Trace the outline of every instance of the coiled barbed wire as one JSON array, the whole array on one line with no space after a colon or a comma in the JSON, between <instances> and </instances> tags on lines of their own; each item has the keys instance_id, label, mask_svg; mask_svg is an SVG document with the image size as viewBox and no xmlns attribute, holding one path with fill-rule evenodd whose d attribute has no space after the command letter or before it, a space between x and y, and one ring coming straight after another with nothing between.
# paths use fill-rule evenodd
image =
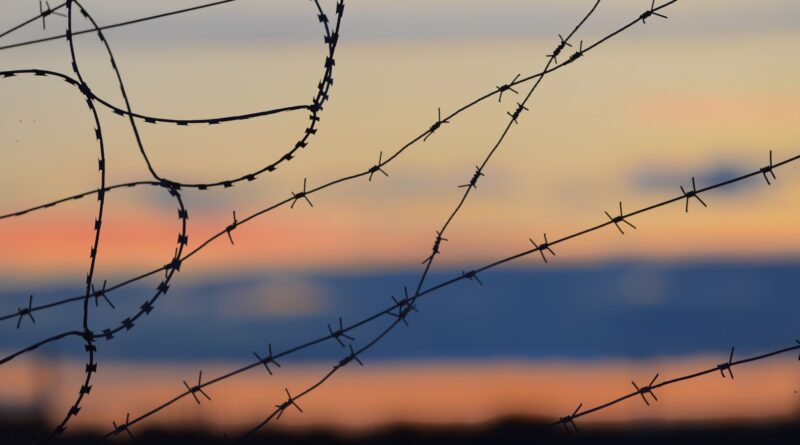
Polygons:
<instances>
[{"instance_id":1,"label":"coiled barbed wire","mask_svg":"<svg viewBox=\"0 0 800 445\"><path fill-rule=\"evenodd\" d=\"M43 9L41 3L39 17L43 18L66 6L67 31L64 35L69 45L71 65L75 78L56 72L37 70L23 70L16 72L3 72L3 78L13 77L19 74L31 74L45 77L49 75L61 78L77 88L85 98L96 124L95 134L100 146L100 158L98 162L101 180L97 193L99 204L98 216L94 224L94 242L90 252L90 266L86 278L83 302L82 331L69 331L31 345L23 350L1 359L0 364L8 362L23 352L29 352L51 342L71 336L79 336L85 339L85 349L88 355L85 371L86 375L75 402L47 440L64 432L70 419L79 413L81 402L91 389L91 378L98 368L94 357L96 350L94 342L96 335L89 327L88 303L93 295L96 302L100 296L113 307L106 294L107 290L105 282L100 292L96 290L93 282L102 226L106 187L106 161L100 121L95 106L95 101L104 105L117 114L128 116L138 145L151 173L158 180L158 185L167 189L179 202L179 217L182 221L182 230L178 237L178 245L173 260L165 266L165 278L159 285L154 296L146 301L133 316L126 318L117 326L103 330L103 337L110 341L114 333L132 328L136 319L152 311L155 300L169 289L169 282L180 267L180 258L188 239L186 232L186 222L188 215L178 191L182 185L204 189L218 185L229 187L234 183L245 180L252 181L257 175L266 171L273 171L278 163L292 158L294 152L306 146L308 138L316 132L316 126L320 119L318 115L329 96L335 53L344 6L343 0L339 0L336 6L336 23L332 32L328 23L328 19L317 0L312 0L318 12L317 18L325 30L324 40L328 50L323 78L317 86L317 92L311 105L211 119L189 121L149 117L133 113L115 58L101 28L88 11L76 0L68 0L55 8ZM196 123L216 124L236 120L243 120L284 111L305 108L310 111L310 123L295 146L275 163L237 179L205 184L182 184L159 177L152 168L139 135L134 118L143 119L147 122L171 122L181 125ZM98 38L104 45L117 78L126 109L121 109L94 95L79 68L73 38L73 5L77 6L83 16L92 23L93 28L85 32L97 32ZM19 310L34 321L31 294L27 308ZM34 18L14 27L0 35L3 37L35 20ZM196 7L181 10L185 12L200 9ZM143 184L126 184L129 188ZM22 316L16 326L19 328Z\"/></svg>"}]
</instances>

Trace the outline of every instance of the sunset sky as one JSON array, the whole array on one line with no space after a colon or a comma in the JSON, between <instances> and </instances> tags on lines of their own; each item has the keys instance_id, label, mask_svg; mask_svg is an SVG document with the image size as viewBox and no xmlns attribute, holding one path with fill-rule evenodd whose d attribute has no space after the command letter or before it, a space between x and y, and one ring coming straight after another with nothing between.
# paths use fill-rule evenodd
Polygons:
<instances>
[{"instance_id":1,"label":"sunset sky","mask_svg":"<svg viewBox=\"0 0 800 445\"><path fill-rule=\"evenodd\" d=\"M562 415L590 397L598 403L628 389L632 372L645 381L656 367L674 374L721 360L734 341L750 352L784 346L794 338L784 314L766 301L796 309L800 214L800 162L779 168L771 187L760 176L702 195L708 209L693 200L687 215L682 201L630 219L637 226L621 236L613 226L561 244L547 266L535 255L515 262L483 287L469 288L469 305L455 303L466 287L441 295L449 304L432 308L437 325L420 312L420 328L398 329L396 345L376 348L377 364L321 389L309 416L286 420L291 424L327 423L357 427L396 421L475 422L506 414ZM624 32L572 64L545 77L449 230L434 268L438 282L531 247L528 239L559 238L606 221L605 212L632 211L680 195L680 186L707 186L765 166L772 150L775 162L800 154L800 62L793 56L800 31L800 4L789 0L680 2L665 9L668 21L655 17ZM107 349L114 364L102 369L97 386L114 385L116 372L148 376L141 392L100 390L86 405L107 426L129 409L144 410L181 389L180 382L201 367L218 372L238 366L273 337L286 347L313 338L345 311L351 322L368 315L415 282L440 227L460 199L464 185L500 135L520 96L507 92L472 108L402 154L370 181L360 178L311 195L312 207L303 202L264 214L236 230L233 245L223 236L186 262L156 310ZM208 191L184 190L190 250L232 222L232 211L241 219L301 191L304 177L311 187L364 170L428 129L438 118L514 79L541 71L560 34L567 35L594 1L347 0L330 99L323 110L318 132L292 161L250 183ZM190 119L237 114L310 102L327 52L312 2L239 0L204 10L106 31L134 110L144 114ZM0 215L97 188L99 182L94 124L81 95L62 80L21 75L0 81ZM98 201L89 197L0 223L0 316L15 312L34 293L36 305L82 293ZM301 111L220 125L137 124L155 168L164 176L184 182L216 181L248 173L282 156L307 126L308 113ZM169 263L179 228L176 205L164 190L150 187L108 193L95 282L115 283ZM720 417L786 415L798 410L798 369L781 366L789 359L758 367L735 389L720 389L727 380L696 388L709 396L700 406L680 390L648 413L638 403L599 420L695 418L721 406ZM64 403L45 402L58 415L79 383L80 344L72 340L32 357L0 366L0 380L28 383L0 388L0 408L26 406L42 397L30 382L55 378L36 374L32 361L58 371ZM126 119L100 107L109 184L151 179ZM337 354L313 353L277 387L262 381L267 401L245 395L256 378L248 374L214 409L226 411L241 392L247 412L226 416L231 423L257 420L261 411L280 402L282 388L312 380ZM568 323L578 338L607 327L609 347L555 338L548 347L518 336L548 335L519 312L485 312L516 294L531 295L540 281L556 283L546 296L560 300L543 305L517 302L551 330ZM75 38L79 64L94 93L120 107L123 103L104 48L92 33ZM71 73L68 42L59 40L0 51L0 71L29 67ZM16 331L16 319L0 322L0 351L11 352L79 321L76 305L63 312L37 313L37 323ZM607 0L574 39L589 45L640 15L651 2ZM101 25L194 5L197 1L83 1ZM452 333L478 317L489 326L521 325L533 331L497 332L495 340L464 347ZM0 46L65 32L66 19L54 15L1 38ZM101 321L122 319L159 280L120 293L120 307L91 309ZM0 33L38 13L37 1L0 3ZM584 297L605 307L596 326L569 318ZM190 344L206 324L226 329L202 352ZM458 412L459 394L480 378L476 407ZM345 393L365 400L364 413L341 414L338 402ZM163 421L200 419L193 401L180 406ZM402 398L398 389L414 376L424 376L414 397ZM619 324L621 318L651 317L658 328ZM690 319L658 318L658 308L690 311ZM634 343L636 335L651 335L657 346L647 353ZM688 264L712 271L709 283L681 267ZM721 310L743 324L715 337L726 325ZM659 341L681 332L681 325L699 337ZM161 335L172 338L159 347L141 348L141 341L158 342ZM422 409L429 390L441 404ZM558 290L591 279L598 285ZM550 326L540 310L554 310ZM75 17L75 29L86 29L85 20ZM333 17L334 1L321 4ZM530 386L518 394L512 382ZM515 87L523 95L531 83ZM341 300L352 292L361 300Z\"/></svg>"}]
</instances>

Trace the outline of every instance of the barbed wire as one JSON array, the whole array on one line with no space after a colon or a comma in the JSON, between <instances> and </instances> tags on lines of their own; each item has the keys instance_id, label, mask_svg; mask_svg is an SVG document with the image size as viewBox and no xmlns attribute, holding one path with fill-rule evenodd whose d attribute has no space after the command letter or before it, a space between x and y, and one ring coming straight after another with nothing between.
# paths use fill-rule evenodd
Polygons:
<instances>
[{"instance_id":1,"label":"barbed wire","mask_svg":"<svg viewBox=\"0 0 800 445\"><path fill-rule=\"evenodd\" d=\"M663 14L657 12L678 1L673 0L656 7L654 3L636 19L585 48L580 42L578 49L559 65L556 58L568 47L572 47L570 40L597 7L601 0L597 0L591 10L566 38L559 35L559 43L548 57L548 62L542 72L522 78L518 75L509 83L497 87L492 92L478 98L443 118L440 109L435 123L427 130L400 148L384 161L382 150L377 163L362 172L340 178L310 189L305 178L302 192L292 192L290 197L239 221L233 212L233 222L194 249L183 255L183 250L189 240L186 234L186 221L188 214L183 205L179 191L183 187L204 190L210 187L230 187L237 182L254 180L255 176L266 171L274 171L279 162L291 160L295 150L305 147L307 138L316 132L316 126L319 121L318 113L328 98L328 92L333 81L332 70L335 64L334 57L344 5L343 0L336 2L336 23L332 31L318 0L312 0L319 11L319 20L325 28L325 42L328 48L324 74L311 105L264 111L250 114L212 119L183 120L148 116L132 112L121 76L110 47L102 33L103 29L138 22L132 21L123 24L100 26L77 0L69 0L55 9L67 6L68 30L65 35L52 38L66 37L69 42L73 68L77 79L55 72L39 70L21 70L0 72L1 77L13 77L19 74L58 77L77 87L85 97L97 121L97 133L101 148L100 166L102 182L98 189L5 215L0 215L0 219L19 216L35 211L96 194L100 203L100 210L95 226L95 240L91 253L91 263L84 295L34 307L30 296L27 307L18 309L15 313L0 317L0 321L17 318L18 325L26 315L34 322L33 312L58 306L73 301L83 301L83 331L70 331L40 342L1 360L0 364L49 342L72 336L81 336L84 340L87 353L86 378L77 399L53 434L62 433L68 421L80 411L80 403L85 395L89 393L91 378L96 369L94 340L100 337L110 340L116 332L131 329L138 318L151 312L156 299L167 291L171 278L183 262L221 236L226 235L233 244L232 232L242 224L277 208L288 204L292 209L299 200L304 200L313 207L309 195L335 185L366 176L370 182L374 173L379 172L389 176L384 167L421 139L425 141L453 118L496 94L501 102L504 91L519 94L514 87L522 83L535 80L527 94L508 115L510 119L498 140L472 175L468 183L460 185L465 190L458 204L437 233L432 249L432 254L423 262L425 266L415 290L411 295L404 288L404 297L400 299L392 297L394 304L387 309L348 326L339 317L338 330L328 324L328 335L273 355L271 344L266 358L254 352L256 362L203 383L201 371L196 385L191 386L183 380L186 391L167 402L133 419L128 414L124 423L114 425L114 430L99 439L103 439L124 432L132 435L130 427L166 408L181 399L191 395L199 405L198 393L211 401L211 397L203 390L209 386L255 367L264 366L271 375L270 363L278 367L278 359L329 340L335 340L341 347L349 349L349 354L345 356L317 382L294 396L286 389L288 399L280 404L265 420L239 438L237 442L246 439L274 419L278 419L291 407L303 412L297 401L318 388L338 371L354 361L364 366L359 356L375 345L401 322L407 324L407 316L417 309L416 299L465 279L474 280L482 284L477 274L525 256L538 252L546 264L545 250L555 255L551 247L556 244L590 233L612 224L624 234L620 222L636 229L627 218L679 201L686 200L685 211L688 212L689 200L694 199L706 206L699 194L762 174L768 185L772 185L768 174L775 178L774 169L800 159L800 154L773 165L771 150L769 164L753 172L719 183L698 190L692 177L692 188L689 192L682 186L680 196L625 214L620 201L619 216L613 217L606 211L608 221L550 242L545 234L543 244L538 244L531 238L533 248L466 272L460 275L423 290L424 283L435 258L439 253L445 232L460 210L484 173L486 165L501 145L510 129L528 109L526 105L545 75L572 63L589 51L639 22L646 23L646 19L654 16L666 18ZM203 123L211 125L229 121L268 115L305 108L310 111L310 122L299 142L278 161L254 173L224 181L205 183L180 183L159 177L151 165L137 130L135 119L143 120L147 123L173 123L182 126ZM106 192L120 188L131 188L144 185L157 186L167 189L179 202L179 217L182 221L182 230L178 238L178 247L172 261L158 269L127 280L107 288L105 282L100 292L95 289L93 283L94 267L98 250L103 206ZM106 187L102 138L94 102L100 103L119 115L128 117L141 152L153 177L159 181L138 181ZM77 65L72 37L78 33L72 33L72 8L73 2L94 27L79 33L97 32L106 49L117 77L120 89L125 102L125 108L121 109L94 95L82 77ZM88 325L88 303L91 297L95 297L95 304L101 297L113 307L106 294L112 291L163 271L166 278L158 285L155 296L145 302L138 312L115 327L104 330L104 335L93 334ZM385 316L391 316L392 320L387 327L361 348L353 348L355 339L349 332ZM633 383L637 391L633 395L641 395L647 403L646 395L655 396L652 390L688 378L684 377L657 384L655 378L646 386L640 387ZM573 419L604 408L580 411L580 406L569 418L569 422L559 421L554 424L569 424L576 428ZM732 362L732 356L725 368L717 368L721 371L728 370L732 374L731 368L736 365L759 359L753 358ZM48 6L46 10L40 11L40 19L56 11ZM183 12L232 1L228 0L183 10ZM36 20L32 19L1 35L5 36L10 32ZM764 358L777 354L773 352L760 357ZM780 351L787 352L800 346ZM624 396L620 401L630 397Z\"/></svg>"},{"instance_id":2,"label":"barbed wire","mask_svg":"<svg viewBox=\"0 0 800 445\"><path fill-rule=\"evenodd\" d=\"M221 0L191 7L172 11L117 23L103 26L99 30L104 30L127 26L153 20L195 11L233 2L238 0ZM54 7L49 7L43 11L41 9L39 14L19 24L0 34L1 38L38 20L43 19L67 5L66 1ZM0 51L37 44L60 39L66 37L65 33L44 38L25 41L10 45L0 46ZM87 30L76 31L71 34L74 36L80 35L96 31L93 29L85 29Z\"/></svg>"},{"instance_id":3,"label":"barbed wire","mask_svg":"<svg viewBox=\"0 0 800 445\"><path fill-rule=\"evenodd\" d=\"M361 363L360 356L375 345L402 321L405 325L410 314L418 311L418 299L487 271L531 255L551 250L553 246L584 236L616 224L611 220L605 220L597 224L541 244L534 243L534 247L518 252L452 277L411 295L405 288L403 298L392 298L393 303L384 309L354 323L346 324L340 318L337 330L329 324L327 334L280 352L274 352L270 344L268 355L262 356L255 353L257 360L200 384L196 389L205 389L219 382L227 380L252 369L265 366L270 376L274 373L268 366L286 357L320 344L335 342L342 347L346 346L342 338L349 340L348 348L351 348L356 336L350 334L357 329L379 319L391 318L391 323L374 338L360 348L351 350L318 382L279 405L264 421L240 437L237 442L248 438L269 422L281 415L287 408L295 406L297 401L321 385L340 369L354 361ZM800 154L780 162L770 164L742 175L697 189L697 195L728 186L763 174L800 160ZM191 391L184 391L158 406L132 418L129 413L125 424L126 428L139 423L191 395ZM636 210L621 214L618 218L626 219L652 211L668 205L684 201L687 197L683 193L672 198L657 202ZM126 429L115 429L98 438L99 441L121 433Z\"/></svg>"},{"instance_id":4,"label":"barbed wire","mask_svg":"<svg viewBox=\"0 0 800 445\"><path fill-rule=\"evenodd\" d=\"M631 398L641 396L647 407L651 405L645 396L650 395L654 401L659 401L655 395L654 390L711 374L719 371L722 377L726 378L725 371L728 371L728 376L732 381L734 377L732 369L737 366L762 360L794 351L800 350L800 340L794 340L798 344L738 360L733 360L735 348L731 349L728 361L716 365L712 367L670 379L655 383L660 374L656 373L648 385L640 386L631 381L635 391L625 394L614 399L594 407L581 410L583 403L579 404L572 414L562 417L557 421L550 423L548 427L564 426L569 433L575 432L580 434L575 419L608 409Z\"/></svg>"}]
</instances>

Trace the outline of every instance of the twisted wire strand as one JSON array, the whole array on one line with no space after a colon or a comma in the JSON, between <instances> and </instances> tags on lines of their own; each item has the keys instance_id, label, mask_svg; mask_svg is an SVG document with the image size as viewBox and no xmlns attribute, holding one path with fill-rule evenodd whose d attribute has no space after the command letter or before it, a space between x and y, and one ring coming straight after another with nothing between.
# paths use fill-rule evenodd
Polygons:
<instances>
[{"instance_id":1,"label":"twisted wire strand","mask_svg":"<svg viewBox=\"0 0 800 445\"><path fill-rule=\"evenodd\" d=\"M580 433L575 422L575 419L593 414L600 411L606 410L629 399L639 396L643 397L648 394L653 394L653 390L691 380L717 372L721 372L722 378L726 377L724 371L728 370L731 380L733 380L732 368L738 366L763 360L795 351L800 350L800 341L794 340L798 344L738 360L733 361L733 348L731 351L731 355L728 361L708 368L660 382L655 384L658 373L649 385L639 387L634 384L636 391L622 395L614 399L596 406L582 410L582 402L572 414L563 417L547 425L550 428L563 425L569 433L575 432Z\"/></svg>"},{"instance_id":2,"label":"twisted wire strand","mask_svg":"<svg viewBox=\"0 0 800 445\"><path fill-rule=\"evenodd\" d=\"M139 18L125 21L101 27L101 30L111 29L130 25L195 11L233 2L237 0L221 0L191 7ZM43 11L38 15L0 34L0 38L4 37L21 28L66 6L66 1L47 11ZM0 51L15 48L32 45L65 38L67 34L61 34L44 38L36 39L3 46L0 46ZM73 36L81 35L95 31L94 29L87 29L73 32Z\"/></svg>"},{"instance_id":3,"label":"twisted wire strand","mask_svg":"<svg viewBox=\"0 0 800 445\"><path fill-rule=\"evenodd\" d=\"M461 274L440 282L412 295L407 294L401 299L394 299L394 303L385 309L352 324L340 324L338 330L329 329L329 333L280 352L273 353L270 347L270 354L246 365L221 375L197 386L197 390L206 388L255 368L268 365L295 353L323 343L339 342L348 335L357 329L381 318L392 317L392 322L377 337L361 348L352 350L335 366L336 370L345 366L353 361L362 353L373 346L400 322L406 322L409 315L417 310L416 305L417 300L456 283L469 279L467 274ZM634 216L640 215L668 205L699 196L710 191L725 187L761 175L766 171L771 171L800 160L800 154L786 160L763 167L742 175L695 190L693 195L688 197L685 193L644 207L627 213L623 213L618 217L626 220ZM481 273L534 254L538 254L560 244L615 225L614 220L607 220L553 240L546 244L541 244L475 268L470 272ZM126 427L132 426L160 412L193 393L187 390L136 417L129 418ZM251 430L238 440L245 439L294 404L280 405L263 423ZM99 441L121 433L126 429L116 428L97 439ZM294 397L290 396L292 403L310 391L305 391ZM330 377L327 373L323 380L325 381Z\"/></svg>"}]
</instances>

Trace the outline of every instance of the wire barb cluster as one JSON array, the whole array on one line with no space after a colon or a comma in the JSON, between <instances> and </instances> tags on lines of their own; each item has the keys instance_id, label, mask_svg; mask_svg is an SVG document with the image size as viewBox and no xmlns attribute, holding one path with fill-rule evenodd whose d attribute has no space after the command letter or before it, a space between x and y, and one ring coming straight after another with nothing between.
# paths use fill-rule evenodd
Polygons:
<instances>
[{"instance_id":1,"label":"wire barb cluster","mask_svg":"<svg viewBox=\"0 0 800 445\"><path fill-rule=\"evenodd\" d=\"M36 323L34 316L33 318L32 310L33 294L29 295L28 307L19 307L17 313L19 317L16 326L17 329L19 329L22 321L25 316L29 317L32 323Z\"/></svg>"},{"instance_id":2,"label":"wire barb cluster","mask_svg":"<svg viewBox=\"0 0 800 445\"><path fill-rule=\"evenodd\" d=\"M253 352L253 355L258 359L259 363L263 364L267 372L271 375L273 375L273 371L270 369L269 364L271 363L277 367L281 367L281 366L274 357L272 350L272 344L268 344L268 354L266 357L262 358L257 352Z\"/></svg>"},{"instance_id":3,"label":"wire barb cluster","mask_svg":"<svg viewBox=\"0 0 800 445\"><path fill-rule=\"evenodd\" d=\"M654 401L658 401L658 399L653 391L653 385L659 376L658 372L652 379L649 384L640 388L634 381L631 381L632 386L633 385L637 392L642 398L644 402L647 406L650 406L650 403L645 395L648 394L652 397Z\"/></svg>"},{"instance_id":4,"label":"wire barb cluster","mask_svg":"<svg viewBox=\"0 0 800 445\"><path fill-rule=\"evenodd\" d=\"M619 231L623 236L625 233L621 227L619 223L624 223L635 230L637 227L625 219L625 218L622 206L622 202L620 200L619 205L619 215L613 218L606 210L605 213L609 219L616 227Z\"/></svg>"},{"instance_id":5,"label":"wire barb cluster","mask_svg":"<svg viewBox=\"0 0 800 445\"><path fill-rule=\"evenodd\" d=\"M197 384L190 387L187 382L183 379L183 384L192 396L198 405L201 404L200 400L196 394L199 393L203 396L209 401L211 401L211 397L203 390L202 377L202 371L199 371L198 380Z\"/></svg>"},{"instance_id":6,"label":"wire barb cluster","mask_svg":"<svg viewBox=\"0 0 800 445\"><path fill-rule=\"evenodd\" d=\"M687 192L681 184L680 188L685 198L685 212L688 213L689 207L689 202L691 198L695 198L699 202L705 207L708 207L706 203L702 200L698 194L696 186L695 178L692 176L692 190Z\"/></svg>"},{"instance_id":7,"label":"wire barb cluster","mask_svg":"<svg viewBox=\"0 0 800 445\"><path fill-rule=\"evenodd\" d=\"M550 244L547 238L547 233L543 234L544 242L539 246L532 238L528 238L530 242L541 255L542 259L545 263L549 263L545 255L545 251L549 252L552 256L556 255L550 246Z\"/></svg>"}]
</instances>

